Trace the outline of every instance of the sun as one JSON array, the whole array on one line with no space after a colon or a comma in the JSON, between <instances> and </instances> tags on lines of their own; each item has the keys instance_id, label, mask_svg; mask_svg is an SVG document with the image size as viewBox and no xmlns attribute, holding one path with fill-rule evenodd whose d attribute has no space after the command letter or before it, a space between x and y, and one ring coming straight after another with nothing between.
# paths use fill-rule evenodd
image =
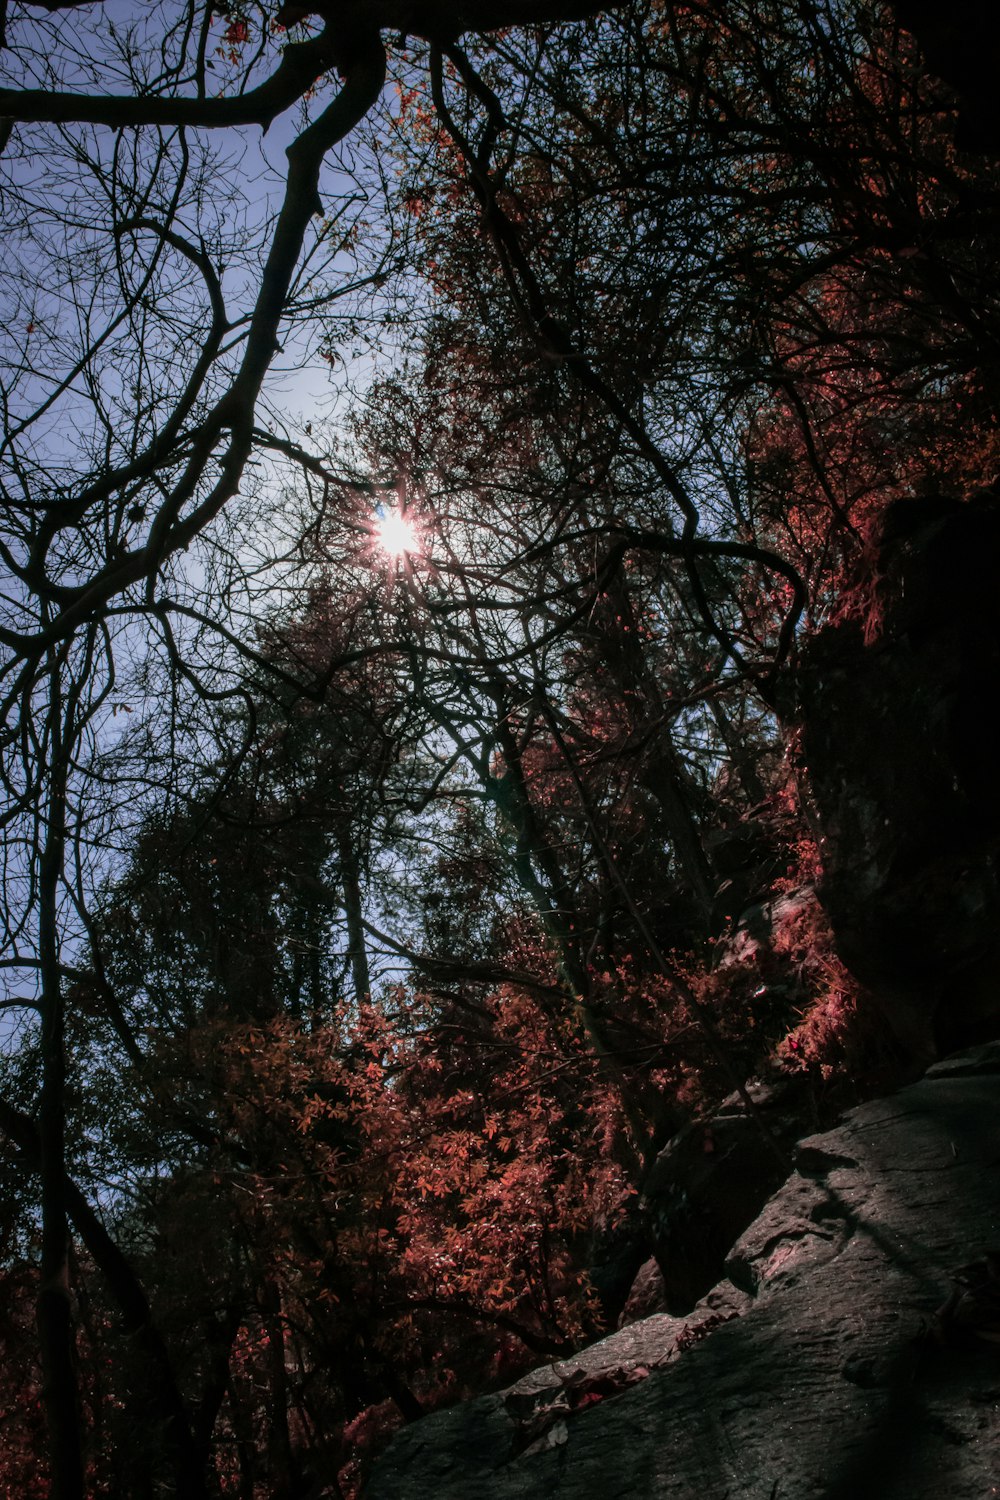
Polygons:
<instances>
[{"instance_id":1,"label":"sun","mask_svg":"<svg viewBox=\"0 0 1000 1500\"><path fill-rule=\"evenodd\" d=\"M400 558L419 551L419 542L414 524L400 512L388 509L378 520L377 531L378 542L383 551L392 557Z\"/></svg>"}]
</instances>

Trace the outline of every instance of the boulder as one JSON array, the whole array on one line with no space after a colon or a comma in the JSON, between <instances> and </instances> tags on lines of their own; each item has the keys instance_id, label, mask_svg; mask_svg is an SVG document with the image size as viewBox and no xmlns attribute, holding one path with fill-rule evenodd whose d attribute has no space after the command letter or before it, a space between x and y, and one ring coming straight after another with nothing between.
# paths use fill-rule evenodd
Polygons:
<instances>
[{"instance_id":1,"label":"boulder","mask_svg":"<svg viewBox=\"0 0 1000 1500\"><path fill-rule=\"evenodd\" d=\"M618 1319L619 1328L657 1314L669 1311L667 1295L662 1271L655 1257L650 1257L643 1263L635 1277L624 1306Z\"/></svg>"},{"instance_id":2,"label":"boulder","mask_svg":"<svg viewBox=\"0 0 1000 1500\"><path fill-rule=\"evenodd\" d=\"M365 1500L707 1500L978 1500L995 1493L1000 1435L1000 1349L971 1326L953 1340L939 1313L954 1289L956 1269L1000 1247L1000 1046L984 1046L938 1065L916 1084L853 1110L838 1128L800 1141L793 1173L729 1252L728 1277L685 1319L659 1315L633 1325L568 1360L535 1372L510 1389L432 1415L399 1433L372 1470Z\"/></svg>"}]
</instances>

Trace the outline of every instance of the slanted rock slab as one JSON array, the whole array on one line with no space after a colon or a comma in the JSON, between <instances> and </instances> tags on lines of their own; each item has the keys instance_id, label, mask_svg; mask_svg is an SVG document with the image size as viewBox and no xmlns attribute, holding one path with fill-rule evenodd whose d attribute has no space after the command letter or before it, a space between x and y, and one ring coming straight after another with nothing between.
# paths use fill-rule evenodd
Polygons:
<instances>
[{"instance_id":1,"label":"slanted rock slab","mask_svg":"<svg viewBox=\"0 0 1000 1500\"><path fill-rule=\"evenodd\" d=\"M571 1359L532 1374L515 1387L432 1415L399 1433L371 1473L364 1500L661 1500L984 1500L1000 1493L1000 1347L967 1330L955 1342L943 1336L936 1320L957 1268L1000 1246L1000 1048L952 1059L898 1094L854 1109L839 1128L799 1143L796 1170L732 1249L725 1282L687 1318L654 1317L632 1325Z\"/></svg>"}]
</instances>

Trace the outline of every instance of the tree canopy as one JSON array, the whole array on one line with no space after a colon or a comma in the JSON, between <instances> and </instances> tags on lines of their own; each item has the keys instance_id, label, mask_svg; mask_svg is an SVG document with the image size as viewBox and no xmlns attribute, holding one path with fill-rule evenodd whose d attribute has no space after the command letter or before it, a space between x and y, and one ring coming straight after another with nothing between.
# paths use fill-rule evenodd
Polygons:
<instances>
[{"instance_id":1,"label":"tree canopy","mask_svg":"<svg viewBox=\"0 0 1000 1500\"><path fill-rule=\"evenodd\" d=\"M849 697L911 727L939 807L961 902L985 912L971 870L992 858L994 822L973 828L987 778L969 673L989 678L997 653L980 617L997 456L997 167L981 73L921 5L860 0L516 0L283 6L11 0L0 23L0 319L7 353L0 382L0 722L5 834L0 1083L0 1325L12 1354L1 1378L0 1477L12 1495L357 1496L367 1460L396 1425L605 1330L621 1314L636 1265L656 1248L639 1204L658 1152L734 1094L784 1163L747 1080L796 1079L815 1119L925 1063L946 982L982 961L979 926L934 993L871 962L845 895L853 826L896 825L890 784L906 755L885 726L851 740Z\"/></svg>"}]
</instances>

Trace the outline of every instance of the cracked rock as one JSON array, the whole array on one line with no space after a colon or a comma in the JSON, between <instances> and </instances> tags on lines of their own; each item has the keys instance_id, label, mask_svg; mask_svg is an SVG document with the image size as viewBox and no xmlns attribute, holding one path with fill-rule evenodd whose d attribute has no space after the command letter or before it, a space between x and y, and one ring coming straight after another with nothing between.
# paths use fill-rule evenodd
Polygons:
<instances>
[{"instance_id":1,"label":"cracked rock","mask_svg":"<svg viewBox=\"0 0 1000 1500\"><path fill-rule=\"evenodd\" d=\"M505 1395L487 1396L435 1414L400 1432L373 1469L364 1500L627 1500L872 1500L982 1500L993 1492L1000 1441L1000 1356L998 1346L973 1340L956 1348L934 1337L934 1319L959 1267L1000 1247L1000 1071L978 1050L937 1067L917 1084L852 1111L839 1128L800 1142L799 1167L732 1249L728 1263L730 1277L687 1318L655 1317L635 1323L568 1360L527 1377ZM554 1420L518 1449L518 1391L552 1408Z\"/></svg>"}]
</instances>

